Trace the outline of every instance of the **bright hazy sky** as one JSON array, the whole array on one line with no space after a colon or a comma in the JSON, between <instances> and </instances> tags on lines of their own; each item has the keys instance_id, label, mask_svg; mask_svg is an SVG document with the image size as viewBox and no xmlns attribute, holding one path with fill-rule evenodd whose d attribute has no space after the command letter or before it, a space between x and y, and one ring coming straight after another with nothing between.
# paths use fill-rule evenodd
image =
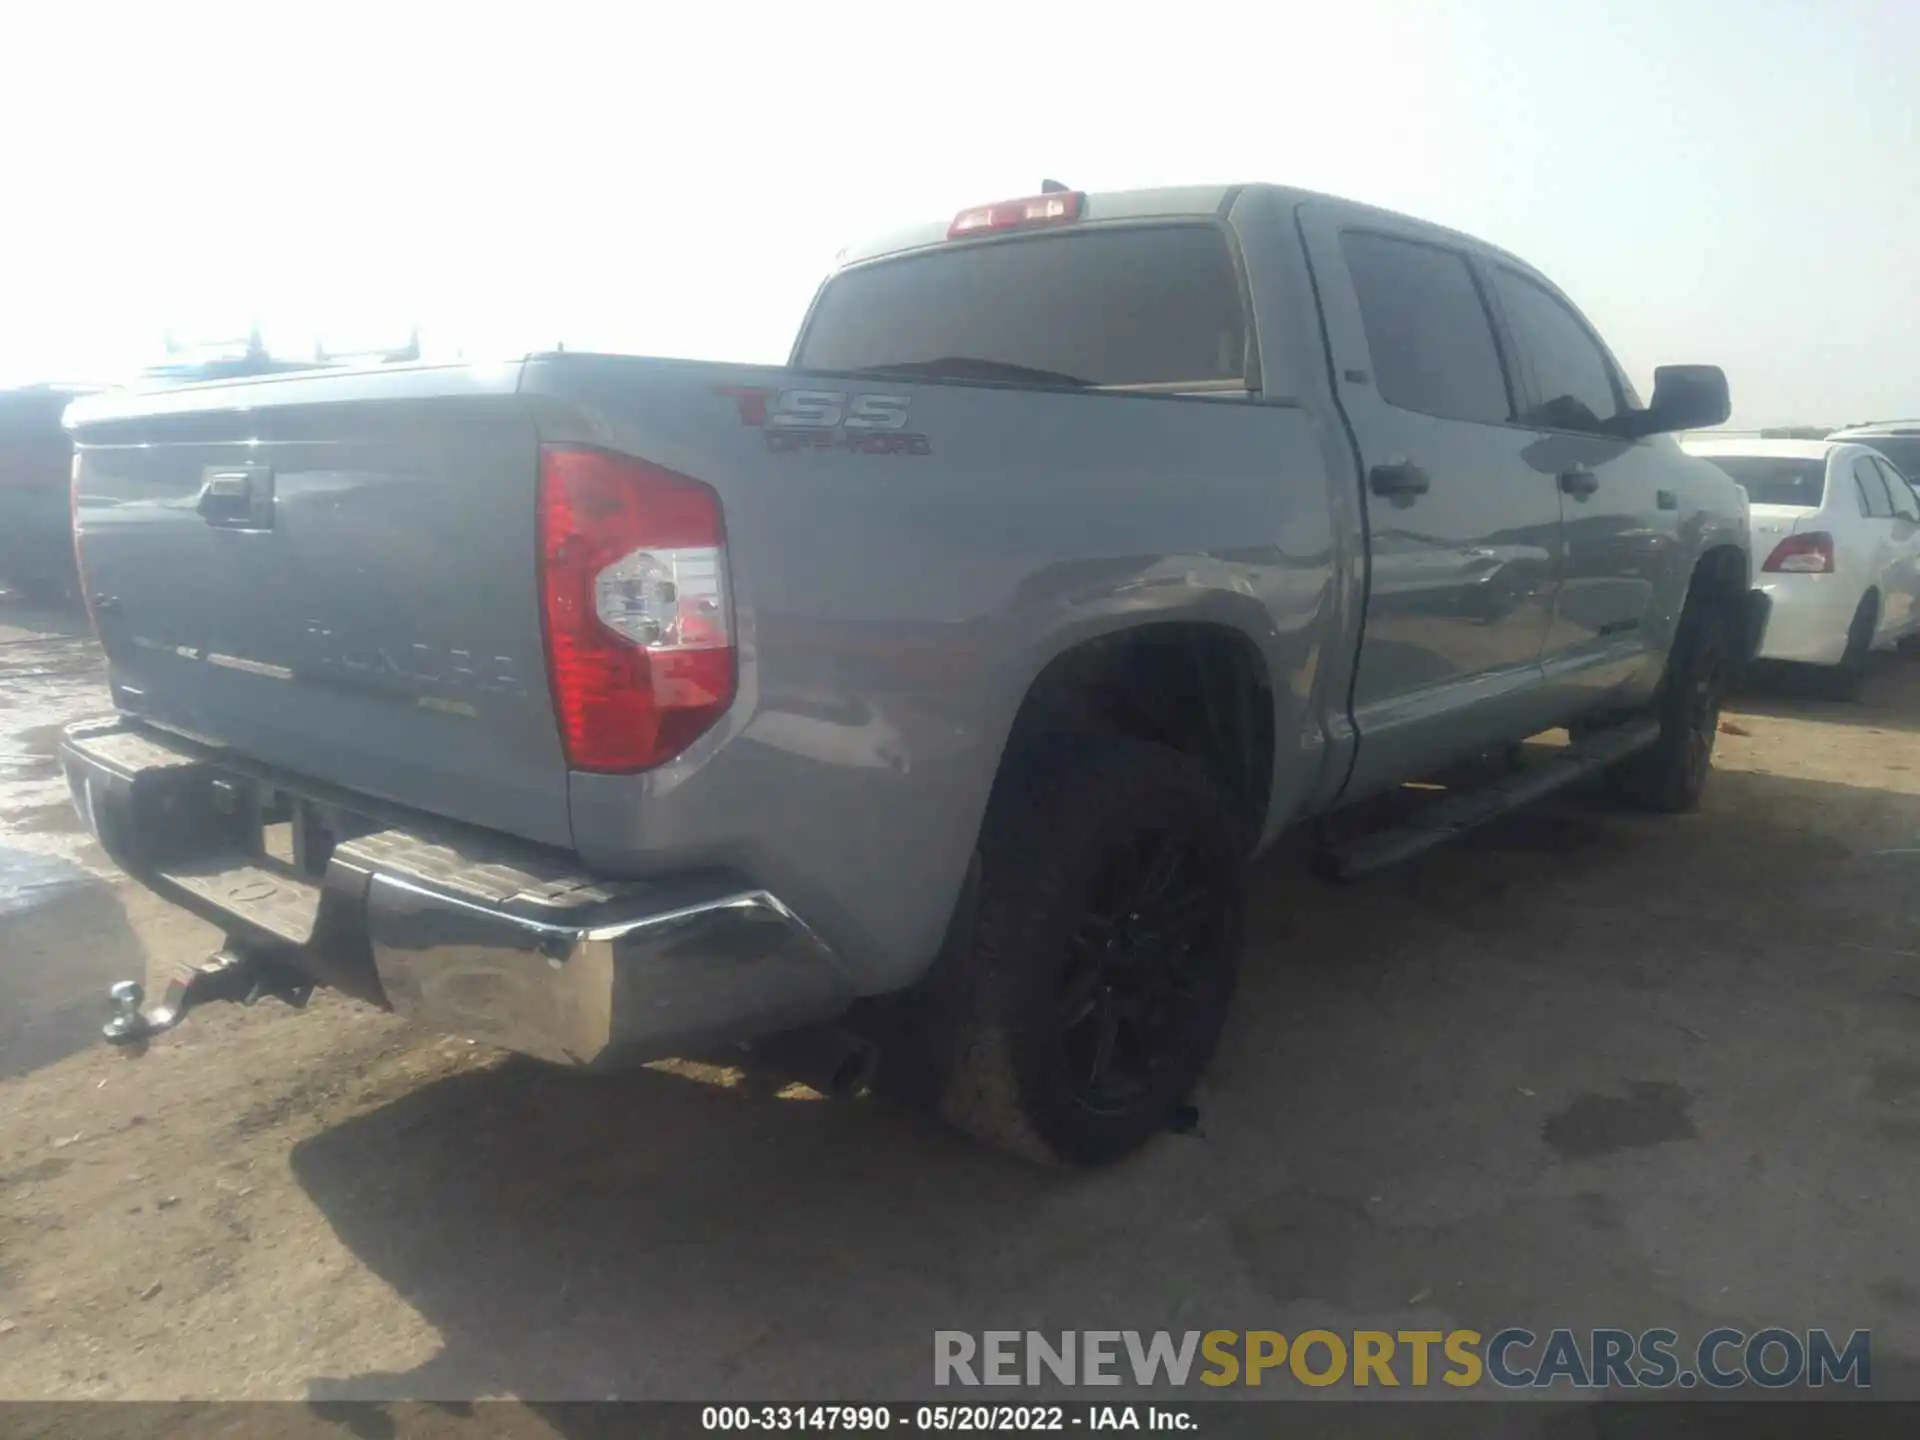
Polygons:
<instances>
[{"instance_id":1,"label":"bright hazy sky","mask_svg":"<svg viewBox=\"0 0 1920 1440\"><path fill-rule=\"evenodd\" d=\"M840 245L868 233L1034 189L1044 175L1090 189L1262 178L1333 192L1450 224L1515 250L1559 281L1587 311L1645 391L1658 362L1717 361L1731 374L1736 424L1833 423L1920 413L1920 0L1335 0L1234 4L754 4L749 0L576 7L565 3L100 4L7 4L0 97L0 381L113 376L156 357L164 326L185 334L241 334L255 313L271 346L305 354L317 334L400 338L417 321L428 353L501 354L548 344L774 362Z\"/></svg>"}]
</instances>

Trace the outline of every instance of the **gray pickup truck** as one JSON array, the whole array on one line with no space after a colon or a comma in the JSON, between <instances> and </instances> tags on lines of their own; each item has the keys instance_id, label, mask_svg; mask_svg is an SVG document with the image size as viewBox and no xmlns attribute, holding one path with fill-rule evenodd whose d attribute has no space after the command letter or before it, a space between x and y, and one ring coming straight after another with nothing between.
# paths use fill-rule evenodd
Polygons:
<instances>
[{"instance_id":1,"label":"gray pickup truck","mask_svg":"<svg viewBox=\"0 0 1920 1440\"><path fill-rule=\"evenodd\" d=\"M1682 455L1670 433L1726 419L1726 378L1711 366L1663 368L1645 407L1580 312L1529 265L1462 234L1337 199L1257 184L1103 195L1063 191L978 208L849 253L817 294L785 369L556 352L507 363L270 377L83 399L72 408L78 554L118 713L69 728L62 753L78 810L118 865L229 934L219 954L183 967L160 1004L122 984L108 1038L140 1043L202 1000L338 988L437 1027L566 1065L618 1065L747 1045L825 1084L891 1084L993 1144L1071 1165L1114 1160L1174 1121L1213 1050L1233 989L1247 861L1288 829L1562 726L1572 735L1320 852L1331 873L1357 875L1587 774L1660 811L1692 807L1708 774L1722 688L1758 636L1741 496L1722 471Z\"/></svg>"}]
</instances>

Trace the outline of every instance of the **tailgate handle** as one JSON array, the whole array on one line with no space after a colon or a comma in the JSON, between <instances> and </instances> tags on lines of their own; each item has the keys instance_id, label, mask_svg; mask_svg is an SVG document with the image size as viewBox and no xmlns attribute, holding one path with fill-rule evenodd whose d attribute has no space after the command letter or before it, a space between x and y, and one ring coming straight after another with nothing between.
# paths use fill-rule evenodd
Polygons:
<instances>
[{"instance_id":1,"label":"tailgate handle","mask_svg":"<svg viewBox=\"0 0 1920 1440\"><path fill-rule=\"evenodd\" d=\"M1593 495L1599 489L1599 480L1594 472L1584 467L1577 466L1562 473L1559 477L1560 489L1567 494L1579 499L1584 499Z\"/></svg>"},{"instance_id":2,"label":"tailgate handle","mask_svg":"<svg viewBox=\"0 0 1920 1440\"><path fill-rule=\"evenodd\" d=\"M272 528L274 513L273 473L270 467L258 465L207 467L195 507L208 524L229 528L263 530Z\"/></svg>"}]
</instances>

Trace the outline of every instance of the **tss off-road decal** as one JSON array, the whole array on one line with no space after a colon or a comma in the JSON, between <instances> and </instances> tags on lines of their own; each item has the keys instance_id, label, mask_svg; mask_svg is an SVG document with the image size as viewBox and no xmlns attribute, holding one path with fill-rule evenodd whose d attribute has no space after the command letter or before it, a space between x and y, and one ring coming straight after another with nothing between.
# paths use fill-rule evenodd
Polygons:
<instances>
[{"instance_id":1,"label":"tss off-road decal","mask_svg":"<svg viewBox=\"0 0 1920 1440\"><path fill-rule=\"evenodd\" d=\"M742 425L763 430L769 451L790 452L805 449L840 449L863 454L924 456L932 452L928 436L907 430L911 395L888 393L856 393L834 390L723 386L714 391L735 401Z\"/></svg>"}]
</instances>

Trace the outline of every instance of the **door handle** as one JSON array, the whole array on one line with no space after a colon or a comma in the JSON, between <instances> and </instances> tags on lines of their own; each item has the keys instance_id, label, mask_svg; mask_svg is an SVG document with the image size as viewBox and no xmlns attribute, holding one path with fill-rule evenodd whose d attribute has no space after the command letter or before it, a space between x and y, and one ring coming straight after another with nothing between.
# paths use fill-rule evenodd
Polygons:
<instances>
[{"instance_id":1,"label":"door handle","mask_svg":"<svg viewBox=\"0 0 1920 1440\"><path fill-rule=\"evenodd\" d=\"M1559 477L1559 486L1564 493L1582 499L1587 498L1597 491L1599 484L1598 476L1593 472L1584 468L1575 468L1561 473Z\"/></svg>"},{"instance_id":2,"label":"door handle","mask_svg":"<svg viewBox=\"0 0 1920 1440\"><path fill-rule=\"evenodd\" d=\"M1370 486L1374 494L1386 497L1410 497L1428 492L1431 486L1430 476L1421 467L1408 462L1397 462L1373 466L1369 474Z\"/></svg>"}]
</instances>

